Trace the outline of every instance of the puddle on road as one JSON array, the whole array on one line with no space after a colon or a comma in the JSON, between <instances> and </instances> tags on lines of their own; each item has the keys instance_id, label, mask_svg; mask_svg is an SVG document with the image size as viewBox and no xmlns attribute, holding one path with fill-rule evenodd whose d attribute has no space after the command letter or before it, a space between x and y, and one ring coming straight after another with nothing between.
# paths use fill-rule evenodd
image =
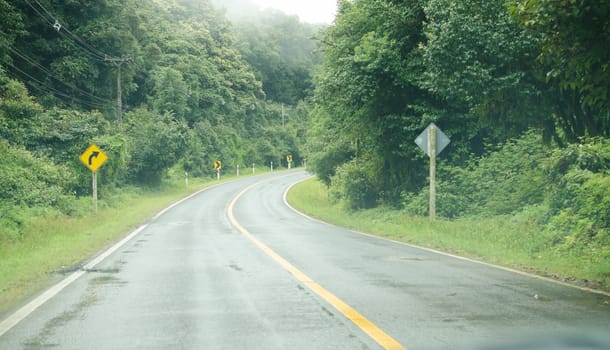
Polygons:
<instances>
[{"instance_id":1,"label":"puddle on road","mask_svg":"<svg viewBox=\"0 0 610 350\"><path fill-rule=\"evenodd\" d=\"M124 285L129 283L113 276L98 276L100 277L96 277L89 281L90 286L91 285Z\"/></svg>"},{"instance_id":2,"label":"puddle on road","mask_svg":"<svg viewBox=\"0 0 610 350\"><path fill-rule=\"evenodd\" d=\"M383 258L384 261L397 262L418 262L429 261L433 259L426 259L418 257L408 256L390 256Z\"/></svg>"},{"instance_id":3,"label":"puddle on road","mask_svg":"<svg viewBox=\"0 0 610 350\"><path fill-rule=\"evenodd\" d=\"M34 350L54 348L62 348L61 344L53 342L52 338L56 330L63 327L73 320L84 317L85 309L95 304L98 300L97 296L92 293L86 295L80 303L74 305L69 309L46 322L44 327L38 334L27 339L21 344L24 350Z\"/></svg>"}]
</instances>

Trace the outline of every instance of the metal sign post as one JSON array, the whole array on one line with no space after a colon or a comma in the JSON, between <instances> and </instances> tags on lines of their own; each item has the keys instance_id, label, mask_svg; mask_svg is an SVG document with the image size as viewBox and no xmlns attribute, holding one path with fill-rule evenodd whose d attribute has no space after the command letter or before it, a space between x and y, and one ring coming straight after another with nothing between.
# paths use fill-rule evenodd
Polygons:
<instances>
[{"instance_id":1,"label":"metal sign post","mask_svg":"<svg viewBox=\"0 0 610 350\"><path fill-rule=\"evenodd\" d=\"M98 202L97 179L97 171L105 162L108 158L106 154L95 144L91 144L79 158L84 165L92 171L92 186L93 208L94 213L97 214L98 208Z\"/></svg>"},{"instance_id":2,"label":"metal sign post","mask_svg":"<svg viewBox=\"0 0 610 350\"><path fill-rule=\"evenodd\" d=\"M93 210L96 215L98 211L98 202L97 183L97 173L96 171L92 171L92 188L93 206Z\"/></svg>"},{"instance_id":3,"label":"metal sign post","mask_svg":"<svg viewBox=\"0 0 610 350\"><path fill-rule=\"evenodd\" d=\"M429 211L430 219L435 221L436 213L436 158L450 142L450 140L433 122L415 139L415 143L430 157L430 188Z\"/></svg>"},{"instance_id":4,"label":"metal sign post","mask_svg":"<svg viewBox=\"0 0 610 350\"><path fill-rule=\"evenodd\" d=\"M222 167L222 162L219 160L218 160L214 162L213 167L216 171L216 174L217 180L220 180L220 171Z\"/></svg>"}]
</instances>

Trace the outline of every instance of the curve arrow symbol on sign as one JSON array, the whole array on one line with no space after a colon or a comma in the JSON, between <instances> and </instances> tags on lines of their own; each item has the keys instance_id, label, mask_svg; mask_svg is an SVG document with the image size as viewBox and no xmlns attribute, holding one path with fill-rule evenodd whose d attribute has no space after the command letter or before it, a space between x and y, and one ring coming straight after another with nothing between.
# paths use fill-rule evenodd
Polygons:
<instances>
[{"instance_id":1,"label":"curve arrow symbol on sign","mask_svg":"<svg viewBox=\"0 0 610 350\"><path fill-rule=\"evenodd\" d=\"M88 162L89 165L92 165L92 162L93 158L97 158L99 156L99 152L95 151L94 152L93 151L89 157Z\"/></svg>"},{"instance_id":2,"label":"curve arrow symbol on sign","mask_svg":"<svg viewBox=\"0 0 610 350\"><path fill-rule=\"evenodd\" d=\"M108 157L101 149L94 144L91 144L80 156L79 158L83 164L93 172L97 171L106 161Z\"/></svg>"}]
</instances>

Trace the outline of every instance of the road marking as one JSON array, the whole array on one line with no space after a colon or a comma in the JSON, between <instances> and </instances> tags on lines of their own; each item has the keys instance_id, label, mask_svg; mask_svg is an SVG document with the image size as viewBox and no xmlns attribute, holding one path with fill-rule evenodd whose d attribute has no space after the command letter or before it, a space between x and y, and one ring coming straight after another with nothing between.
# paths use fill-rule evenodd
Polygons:
<instances>
[{"instance_id":1,"label":"road marking","mask_svg":"<svg viewBox=\"0 0 610 350\"><path fill-rule=\"evenodd\" d=\"M79 278L89 270L93 269L98 264L112 254L147 227L147 224L141 226L117 243L84 266L80 269L74 272L47 290L42 294L18 310L0 323L0 337L28 316L38 308Z\"/></svg>"},{"instance_id":2,"label":"road marking","mask_svg":"<svg viewBox=\"0 0 610 350\"><path fill-rule=\"evenodd\" d=\"M356 234L405 246L437 254L472 263L506 271L515 274L551 283L594 294L610 297L610 293L604 291L576 285L550 278L507 267L465 257L409 243L395 240L380 236L375 235L336 225L310 216L298 210L289 204L287 198L288 193L292 187L315 176L314 174L293 184L285 190L283 198L286 206L296 213L305 218L322 224L346 230Z\"/></svg>"},{"instance_id":3,"label":"road marking","mask_svg":"<svg viewBox=\"0 0 610 350\"><path fill-rule=\"evenodd\" d=\"M230 221L236 229L252 242L260 249L278 263L282 267L293 275L299 281L331 305L361 329L386 350L407 350L403 346L361 314L353 308L317 283L266 245L255 237L236 220L233 211L235 205L241 196L254 187L268 180L264 180L253 184L247 187L238 194L230 203L227 212Z\"/></svg>"},{"instance_id":4,"label":"road marking","mask_svg":"<svg viewBox=\"0 0 610 350\"><path fill-rule=\"evenodd\" d=\"M37 309L83 275L116 251L146 228L148 224L143 224L136 229L117 243L99 255L91 261L59 282L48 289L40 295L16 311L7 318L0 322L0 337L11 329ZM157 213L151 220L154 221L169 210L189 199L205 191L221 185L217 184L199 190L192 194L179 200Z\"/></svg>"}]
</instances>

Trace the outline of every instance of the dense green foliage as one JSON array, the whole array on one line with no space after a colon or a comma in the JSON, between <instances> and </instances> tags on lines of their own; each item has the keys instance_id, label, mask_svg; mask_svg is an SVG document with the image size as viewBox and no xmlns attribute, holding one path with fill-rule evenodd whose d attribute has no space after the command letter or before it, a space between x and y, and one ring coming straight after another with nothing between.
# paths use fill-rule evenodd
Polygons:
<instances>
[{"instance_id":1,"label":"dense green foliage","mask_svg":"<svg viewBox=\"0 0 610 350\"><path fill-rule=\"evenodd\" d=\"M541 44L541 51L538 59L545 67L547 77L560 85L564 90L572 90L580 96L584 105L589 108L610 109L610 88L608 82L610 78L610 52L608 48L610 44L610 2L596 0L572 1L531 0L527 1L514 1L511 11L523 27L539 36ZM601 130L591 128L594 126L609 127L607 116L603 125L586 125L590 133L601 133Z\"/></svg>"},{"instance_id":2,"label":"dense green foliage","mask_svg":"<svg viewBox=\"0 0 610 350\"><path fill-rule=\"evenodd\" d=\"M299 22L297 18L277 13L265 14L263 19L232 23L207 0L104 0L100 1L0 0L0 141L0 208L1 232L19 221L18 214L34 208L48 208L68 214L79 213L70 202L91 195L91 174L77 158L92 143L97 144L110 158L98 173L99 195L103 199L127 186L158 186L170 168L193 176L213 176L213 161L222 159L225 171L233 172L236 167L286 166L286 155L291 153L295 162L301 162L311 88L311 70L318 58L312 37L319 28ZM119 120L117 97L119 81L121 86L122 114Z\"/></svg>"},{"instance_id":3,"label":"dense green foliage","mask_svg":"<svg viewBox=\"0 0 610 350\"><path fill-rule=\"evenodd\" d=\"M319 62L320 58L316 51L316 44L311 38L319 31L321 27L299 22L298 18L288 16L274 12L268 12L252 18L242 20L237 24L236 29L239 42L239 49L244 58L253 68L257 77L262 81L262 87L268 100L289 105L295 105L309 95L312 89L312 71L315 64Z\"/></svg>"},{"instance_id":4,"label":"dense green foliage","mask_svg":"<svg viewBox=\"0 0 610 350\"><path fill-rule=\"evenodd\" d=\"M324 32L322 43L324 60L315 80L315 100L317 104L312 114L309 142L309 151L314 169L327 184L342 165L364 157L374 169L368 172L369 180L378 190L376 202L397 205L400 201L400 193L417 193L426 181L426 159L412 142L431 120L436 122L452 140L450 147L442 156L449 165L461 167L475 158L489 153L489 146L500 145L532 128L540 131L546 144L563 146L585 136L608 136L610 129L608 125L609 110L582 97L589 87L570 85L570 89L547 78L548 63L541 63L537 58L550 48L543 29L528 25L521 25L522 7L517 1L512 15L505 1L462 0L382 1L341 1L337 21ZM588 32L607 39L607 25L601 20L587 25ZM589 54L597 61L607 61L607 51L597 50ZM608 78L591 83L598 89L607 88ZM351 197L343 192L343 198L349 201Z\"/></svg>"},{"instance_id":5,"label":"dense green foliage","mask_svg":"<svg viewBox=\"0 0 610 350\"><path fill-rule=\"evenodd\" d=\"M437 208L440 215L449 218L507 216L535 221L540 226L547 243L559 250L594 249L598 257L609 258L609 158L610 114L608 88L610 84L609 17L610 5L595 1L563 2L540 0L531 1L477 0L428 0L412 1L390 0L339 1L339 13L334 25L325 30L321 41L324 59L315 80L315 107L311 115L308 137L308 154L314 170L336 200L343 201L351 210L386 205L401 208L412 214L428 215L428 159L414 144L415 137L431 122L435 122L451 139L451 144L440 156L437 172Z\"/></svg>"}]
</instances>

